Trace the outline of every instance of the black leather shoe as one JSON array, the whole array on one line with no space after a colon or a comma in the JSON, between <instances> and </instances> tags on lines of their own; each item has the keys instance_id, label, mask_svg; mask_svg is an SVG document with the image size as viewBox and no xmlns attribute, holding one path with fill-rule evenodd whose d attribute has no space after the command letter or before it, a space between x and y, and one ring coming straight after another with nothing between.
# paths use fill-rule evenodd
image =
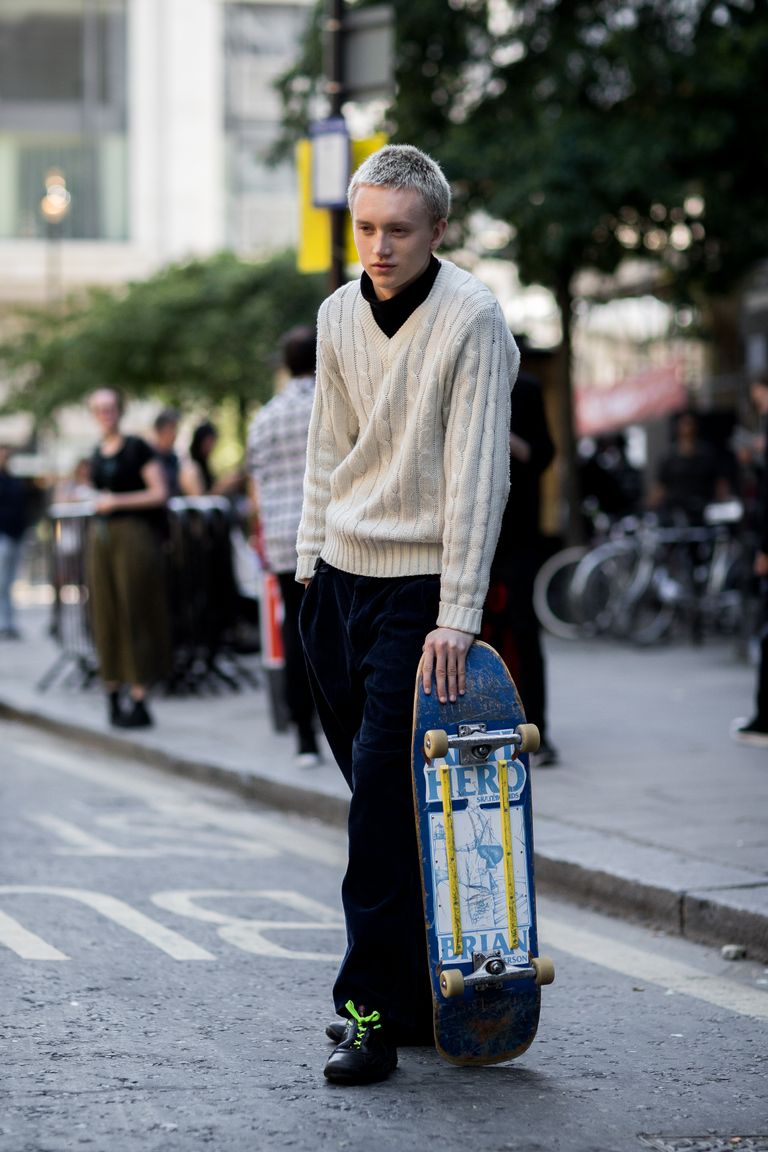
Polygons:
<instances>
[{"instance_id":1,"label":"black leather shoe","mask_svg":"<svg viewBox=\"0 0 768 1152\"><path fill-rule=\"evenodd\" d=\"M352 1018L344 1030L344 1038L332 1052L324 1068L324 1076L333 1083L349 1085L374 1083L387 1078L397 1065L397 1049L388 1037L386 1026L381 1023L380 1014L376 1011L363 1015L350 1000L346 1006Z\"/></svg>"},{"instance_id":2,"label":"black leather shoe","mask_svg":"<svg viewBox=\"0 0 768 1152\"><path fill-rule=\"evenodd\" d=\"M325 1032L326 1035L336 1046L344 1040L347 1030L353 1023L352 1021L340 1020L330 1022L326 1027Z\"/></svg>"}]
</instances>

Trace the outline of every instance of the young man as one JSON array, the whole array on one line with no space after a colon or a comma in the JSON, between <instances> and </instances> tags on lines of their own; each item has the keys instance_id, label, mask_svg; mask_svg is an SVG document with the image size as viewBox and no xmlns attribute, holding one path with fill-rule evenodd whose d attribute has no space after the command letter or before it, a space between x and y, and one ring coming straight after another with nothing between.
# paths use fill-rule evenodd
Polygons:
<instances>
[{"instance_id":1,"label":"young man","mask_svg":"<svg viewBox=\"0 0 768 1152\"><path fill-rule=\"evenodd\" d=\"M439 165L414 147L390 145L370 156L352 177L348 195L356 245L364 271L360 281L346 284L322 304L318 319L318 376L309 437L302 520L299 532L297 579L307 585L301 616L302 633L320 719L336 759L350 787L349 861L342 889L348 946L334 988L335 1007L349 1022L325 1066L325 1077L337 1083L365 1083L385 1078L397 1066L397 1044L434 1042L410 769L413 686L419 658L424 651L424 687L445 704L465 688L465 656L480 626L490 567L508 491L510 396L520 357L497 301L477 279L433 254L445 235L451 192ZM328 1031L338 1039L339 1024Z\"/></svg>"}]
</instances>

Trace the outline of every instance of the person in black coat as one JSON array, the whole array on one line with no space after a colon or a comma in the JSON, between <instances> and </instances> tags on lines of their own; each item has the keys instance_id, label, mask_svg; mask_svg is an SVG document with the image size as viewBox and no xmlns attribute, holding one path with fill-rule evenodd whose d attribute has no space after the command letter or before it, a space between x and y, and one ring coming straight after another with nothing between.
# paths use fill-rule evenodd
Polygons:
<instances>
[{"instance_id":1,"label":"person in black coat","mask_svg":"<svg viewBox=\"0 0 768 1152\"><path fill-rule=\"evenodd\" d=\"M507 664L518 688L528 720L538 726L542 741L536 760L538 766L557 764L558 755L548 739L546 708L546 677L539 622L534 611L533 596L534 580L542 559L540 524L540 479L554 458L555 450L546 419L540 383L536 377L521 371L512 393L510 432L510 491L491 572L491 581L484 612L482 638L498 650Z\"/></svg>"},{"instance_id":2,"label":"person in black coat","mask_svg":"<svg viewBox=\"0 0 768 1152\"><path fill-rule=\"evenodd\" d=\"M18 639L20 635L16 623L15 611L12 599L12 589L21 555L22 541L27 522L27 496L24 481L11 473L9 466L12 451L5 446L0 446L0 639Z\"/></svg>"},{"instance_id":3,"label":"person in black coat","mask_svg":"<svg viewBox=\"0 0 768 1152\"><path fill-rule=\"evenodd\" d=\"M735 740L755 746L768 748L768 380L760 380L753 383L750 390L752 401L761 418L764 431L763 462L758 519L758 545L754 562L754 573L761 581L765 604L765 615L760 642L760 654L754 714L751 720L739 719L734 721L731 732Z\"/></svg>"}]
</instances>

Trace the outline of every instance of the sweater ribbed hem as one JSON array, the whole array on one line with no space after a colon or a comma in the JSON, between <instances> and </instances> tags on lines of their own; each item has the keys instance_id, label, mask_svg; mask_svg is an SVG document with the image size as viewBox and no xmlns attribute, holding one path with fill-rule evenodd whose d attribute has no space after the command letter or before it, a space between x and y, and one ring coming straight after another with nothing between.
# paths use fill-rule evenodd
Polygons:
<instances>
[{"instance_id":1,"label":"sweater ribbed hem","mask_svg":"<svg viewBox=\"0 0 768 1152\"><path fill-rule=\"evenodd\" d=\"M394 578L412 576L438 575L442 566L442 545L389 540L377 542L374 538L360 539L330 535L323 545L322 557L330 566L355 575L377 578Z\"/></svg>"}]
</instances>

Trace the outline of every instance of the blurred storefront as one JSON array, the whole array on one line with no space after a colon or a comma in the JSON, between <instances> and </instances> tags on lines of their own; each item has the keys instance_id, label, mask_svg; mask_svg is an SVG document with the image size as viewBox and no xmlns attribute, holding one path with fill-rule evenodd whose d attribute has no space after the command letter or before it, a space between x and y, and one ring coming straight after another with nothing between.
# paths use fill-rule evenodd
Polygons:
<instances>
[{"instance_id":1,"label":"blurred storefront","mask_svg":"<svg viewBox=\"0 0 768 1152\"><path fill-rule=\"evenodd\" d=\"M0 6L0 302L49 299L83 283L115 283L147 275L165 263L230 247L244 255L259 255L295 243L297 227L296 189L292 165L270 167L266 159L277 132L281 109L271 83L292 61L310 11L310 0L4 0ZM65 183L67 202L61 216L47 219L40 206L52 171Z\"/></svg>"}]
</instances>

